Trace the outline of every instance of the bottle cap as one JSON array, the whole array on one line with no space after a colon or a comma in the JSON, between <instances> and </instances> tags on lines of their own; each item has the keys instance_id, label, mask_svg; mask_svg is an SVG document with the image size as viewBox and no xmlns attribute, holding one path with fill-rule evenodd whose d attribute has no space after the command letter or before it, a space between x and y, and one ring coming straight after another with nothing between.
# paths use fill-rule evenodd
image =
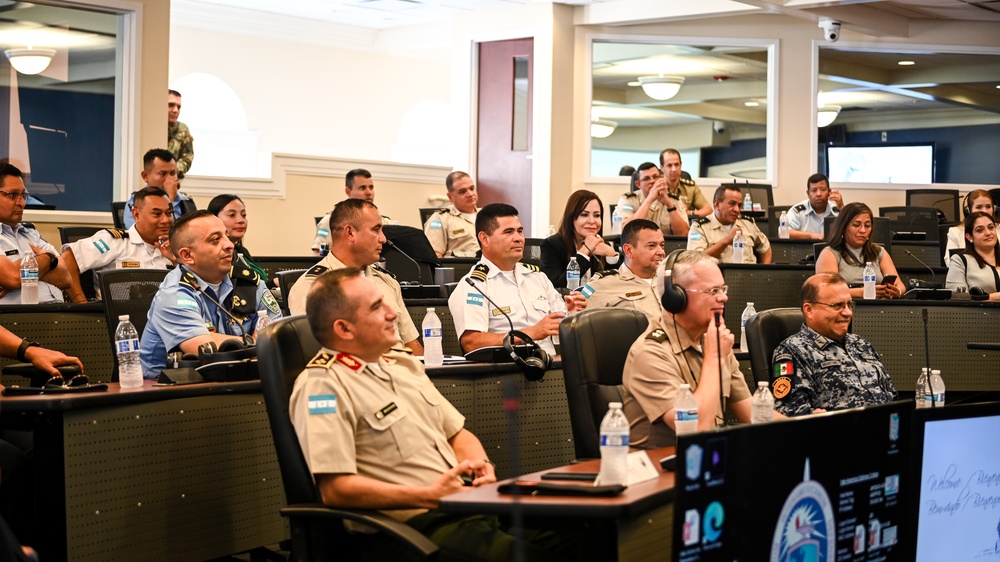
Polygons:
<instances>
[{"instance_id":1,"label":"bottle cap","mask_svg":"<svg viewBox=\"0 0 1000 562\"><path fill-rule=\"evenodd\" d=\"M765 388L769 386L769 383L765 381L758 381L758 388Z\"/></svg>"},{"instance_id":2,"label":"bottle cap","mask_svg":"<svg viewBox=\"0 0 1000 562\"><path fill-rule=\"evenodd\" d=\"M619 402L609 402L608 407L610 408L608 409L621 408L623 403Z\"/></svg>"},{"instance_id":3,"label":"bottle cap","mask_svg":"<svg viewBox=\"0 0 1000 562\"><path fill-rule=\"evenodd\" d=\"M130 317L130 316L126 314L124 315L120 315L118 318L120 322L125 321L129 321Z\"/></svg>"},{"instance_id":4,"label":"bottle cap","mask_svg":"<svg viewBox=\"0 0 1000 562\"><path fill-rule=\"evenodd\" d=\"M685 383L680 385L680 389L690 389L690 384Z\"/></svg>"},{"instance_id":5,"label":"bottle cap","mask_svg":"<svg viewBox=\"0 0 1000 562\"><path fill-rule=\"evenodd\" d=\"M747 304L747 306L752 306L755 304L751 301L748 301Z\"/></svg>"},{"instance_id":6,"label":"bottle cap","mask_svg":"<svg viewBox=\"0 0 1000 562\"><path fill-rule=\"evenodd\" d=\"M431 307L427 308L427 310L428 313L436 311L434 307Z\"/></svg>"}]
</instances>

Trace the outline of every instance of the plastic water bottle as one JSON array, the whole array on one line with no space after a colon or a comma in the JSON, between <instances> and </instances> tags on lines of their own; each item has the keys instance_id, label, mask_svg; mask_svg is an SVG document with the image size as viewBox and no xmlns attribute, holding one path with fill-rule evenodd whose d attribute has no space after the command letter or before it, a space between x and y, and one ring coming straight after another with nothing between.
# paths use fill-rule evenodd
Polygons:
<instances>
[{"instance_id":1,"label":"plastic water bottle","mask_svg":"<svg viewBox=\"0 0 1000 562\"><path fill-rule=\"evenodd\" d=\"M783 210L779 218L778 234L780 239L790 239L790 228L788 224L787 212Z\"/></svg>"},{"instance_id":2,"label":"plastic water bottle","mask_svg":"<svg viewBox=\"0 0 1000 562\"><path fill-rule=\"evenodd\" d=\"M425 367L436 366L441 366L443 362L442 337L442 324L433 307L428 309L422 323L424 354L424 363Z\"/></svg>"},{"instance_id":3,"label":"plastic water bottle","mask_svg":"<svg viewBox=\"0 0 1000 562\"><path fill-rule=\"evenodd\" d=\"M255 338L258 334L262 333L263 329L271 323L270 317L268 316L267 311L261 310L257 310L257 319L255 323L254 332Z\"/></svg>"},{"instance_id":4,"label":"plastic water bottle","mask_svg":"<svg viewBox=\"0 0 1000 562\"><path fill-rule=\"evenodd\" d=\"M734 236L732 245L733 253L732 263L744 263L744 256L745 238L741 229L738 229L736 235Z\"/></svg>"},{"instance_id":5,"label":"plastic water bottle","mask_svg":"<svg viewBox=\"0 0 1000 562\"><path fill-rule=\"evenodd\" d=\"M622 410L622 402L611 402L607 413L600 424L600 446L601 460L599 474L596 483L600 485L614 485L618 484L627 485L628 469L627 458L629 451L629 423Z\"/></svg>"},{"instance_id":6,"label":"plastic water bottle","mask_svg":"<svg viewBox=\"0 0 1000 562\"><path fill-rule=\"evenodd\" d=\"M675 434L680 435L696 433L698 430L698 407L689 384L681 384L679 393L675 403Z\"/></svg>"},{"instance_id":7,"label":"plastic water bottle","mask_svg":"<svg viewBox=\"0 0 1000 562\"><path fill-rule=\"evenodd\" d=\"M873 262L867 262L863 274L864 291L863 294L863 299L876 299L876 271Z\"/></svg>"},{"instance_id":8,"label":"plastic water bottle","mask_svg":"<svg viewBox=\"0 0 1000 562\"><path fill-rule=\"evenodd\" d=\"M116 352L119 363L119 381L121 388L137 388L143 386L143 376L140 363L140 348L137 330L130 321L129 315L119 315L119 322L115 335Z\"/></svg>"},{"instance_id":9,"label":"plastic water bottle","mask_svg":"<svg viewBox=\"0 0 1000 562\"><path fill-rule=\"evenodd\" d=\"M774 397L770 391L768 382L759 381L757 389L753 396L752 405L751 424L764 423L772 421L775 401Z\"/></svg>"},{"instance_id":10,"label":"plastic water bottle","mask_svg":"<svg viewBox=\"0 0 1000 562\"><path fill-rule=\"evenodd\" d=\"M620 235L622 231L623 219L619 208L617 206L612 214L611 219L612 224L611 233L613 235Z\"/></svg>"},{"instance_id":11,"label":"plastic water bottle","mask_svg":"<svg viewBox=\"0 0 1000 562\"><path fill-rule=\"evenodd\" d=\"M923 367L916 383L915 392L915 403L917 408L927 408L931 407L928 384L928 369Z\"/></svg>"},{"instance_id":12,"label":"plastic water bottle","mask_svg":"<svg viewBox=\"0 0 1000 562\"><path fill-rule=\"evenodd\" d=\"M548 231L547 229L548 236L554 236L557 232L555 226L550 224L549 226L548 224Z\"/></svg>"},{"instance_id":13,"label":"plastic water bottle","mask_svg":"<svg viewBox=\"0 0 1000 562\"><path fill-rule=\"evenodd\" d=\"M753 211L753 203L752 198L750 192L747 192L744 197L743 202L743 211Z\"/></svg>"},{"instance_id":14,"label":"plastic water bottle","mask_svg":"<svg viewBox=\"0 0 1000 562\"><path fill-rule=\"evenodd\" d=\"M933 407L943 407L945 404L945 385L941 376L941 371L936 369L931 370L930 383L930 391L933 392ZM927 407L931 407L932 403L931 396L929 395L924 399L927 403Z\"/></svg>"},{"instance_id":15,"label":"plastic water bottle","mask_svg":"<svg viewBox=\"0 0 1000 562\"><path fill-rule=\"evenodd\" d=\"M581 275L581 268L575 257L571 257L566 269L566 288L571 291L578 289L580 287Z\"/></svg>"},{"instance_id":16,"label":"plastic water bottle","mask_svg":"<svg viewBox=\"0 0 1000 562\"><path fill-rule=\"evenodd\" d=\"M20 277L21 285L21 304L38 304L39 300L38 291L39 271L37 261L34 254L29 251L21 261Z\"/></svg>"},{"instance_id":17,"label":"plastic water bottle","mask_svg":"<svg viewBox=\"0 0 1000 562\"><path fill-rule=\"evenodd\" d=\"M748 302L741 316L741 329L740 350L743 352L748 352L748 345L746 335L746 326L747 322L753 315L757 314L753 302Z\"/></svg>"}]
</instances>

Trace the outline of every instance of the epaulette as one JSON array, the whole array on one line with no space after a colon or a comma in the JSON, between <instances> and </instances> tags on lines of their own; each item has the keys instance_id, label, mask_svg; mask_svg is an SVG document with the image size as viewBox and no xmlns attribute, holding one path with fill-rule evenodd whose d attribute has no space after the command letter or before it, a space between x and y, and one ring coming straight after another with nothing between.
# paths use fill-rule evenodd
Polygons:
<instances>
[{"instance_id":1,"label":"epaulette","mask_svg":"<svg viewBox=\"0 0 1000 562\"><path fill-rule=\"evenodd\" d=\"M306 367L318 367L329 368L335 361L334 356L328 353L324 352L320 352L308 363Z\"/></svg>"},{"instance_id":2,"label":"epaulette","mask_svg":"<svg viewBox=\"0 0 1000 562\"><path fill-rule=\"evenodd\" d=\"M752 215L745 213L741 212L740 217L742 219L750 222L755 225L755 219Z\"/></svg>"},{"instance_id":3,"label":"epaulette","mask_svg":"<svg viewBox=\"0 0 1000 562\"><path fill-rule=\"evenodd\" d=\"M124 229L108 228L104 230L106 230L113 238L118 239L123 239L128 237L128 231Z\"/></svg>"},{"instance_id":4,"label":"epaulette","mask_svg":"<svg viewBox=\"0 0 1000 562\"><path fill-rule=\"evenodd\" d=\"M179 192L179 194L182 198L190 200L194 201L193 200L189 195L183 192Z\"/></svg>"},{"instance_id":5,"label":"epaulette","mask_svg":"<svg viewBox=\"0 0 1000 562\"><path fill-rule=\"evenodd\" d=\"M680 196L681 195L670 192L668 192L668 197L675 200L680 200Z\"/></svg>"},{"instance_id":6,"label":"epaulette","mask_svg":"<svg viewBox=\"0 0 1000 562\"><path fill-rule=\"evenodd\" d=\"M251 282L255 285L260 281L260 277L258 273L248 266L241 257L238 261L234 262L231 268L230 277L235 280L245 280Z\"/></svg>"},{"instance_id":7,"label":"epaulette","mask_svg":"<svg viewBox=\"0 0 1000 562\"><path fill-rule=\"evenodd\" d=\"M21 225L26 228L30 229L37 230L36 226L31 222L22 222Z\"/></svg>"},{"instance_id":8,"label":"epaulette","mask_svg":"<svg viewBox=\"0 0 1000 562\"><path fill-rule=\"evenodd\" d=\"M189 271L184 270L179 281L180 285L188 287L196 292L198 289L198 285L197 280L193 273Z\"/></svg>"},{"instance_id":9,"label":"epaulette","mask_svg":"<svg viewBox=\"0 0 1000 562\"><path fill-rule=\"evenodd\" d=\"M648 334L645 339L652 340L662 344L667 338L666 332L662 329L655 329Z\"/></svg>"},{"instance_id":10,"label":"epaulette","mask_svg":"<svg viewBox=\"0 0 1000 562\"><path fill-rule=\"evenodd\" d=\"M321 265L315 265L307 271L304 275L309 276L318 276L324 273L330 269L325 266Z\"/></svg>"},{"instance_id":11,"label":"epaulette","mask_svg":"<svg viewBox=\"0 0 1000 562\"><path fill-rule=\"evenodd\" d=\"M693 181L683 177L679 178L679 183L685 185L690 186L694 186L697 184Z\"/></svg>"},{"instance_id":12,"label":"epaulette","mask_svg":"<svg viewBox=\"0 0 1000 562\"><path fill-rule=\"evenodd\" d=\"M600 279L606 277L613 276L617 276L620 272L616 269L610 269L606 270L599 271L593 274L592 279L597 280L595 279Z\"/></svg>"},{"instance_id":13,"label":"epaulette","mask_svg":"<svg viewBox=\"0 0 1000 562\"><path fill-rule=\"evenodd\" d=\"M517 263L530 271L535 272L540 272L541 270L539 266L523 262L519 262Z\"/></svg>"},{"instance_id":14,"label":"epaulette","mask_svg":"<svg viewBox=\"0 0 1000 562\"><path fill-rule=\"evenodd\" d=\"M623 193L622 197L628 198L634 196L636 192L630 191Z\"/></svg>"},{"instance_id":15,"label":"epaulette","mask_svg":"<svg viewBox=\"0 0 1000 562\"><path fill-rule=\"evenodd\" d=\"M706 224L711 221L709 217L701 217L692 221L692 224L696 224L701 225Z\"/></svg>"},{"instance_id":16,"label":"epaulette","mask_svg":"<svg viewBox=\"0 0 1000 562\"><path fill-rule=\"evenodd\" d=\"M392 351L413 355L413 350L405 346L397 344L398 345L394 345L389 349Z\"/></svg>"},{"instance_id":17,"label":"epaulette","mask_svg":"<svg viewBox=\"0 0 1000 562\"><path fill-rule=\"evenodd\" d=\"M388 270L381 267L376 263L371 265L372 269L376 271L384 274L387 275L393 279L396 279L396 276Z\"/></svg>"},{"instance_id":18,"label":"epaulette","mask_svg":"<svg viewBox=\"0 0 1000 562\"><path fill-rule=\"evenodd\" d=\"M806 210L806 205L804 203L794 206L792 209L797 212L802 212Z\"/></svg>"}]
</instances>

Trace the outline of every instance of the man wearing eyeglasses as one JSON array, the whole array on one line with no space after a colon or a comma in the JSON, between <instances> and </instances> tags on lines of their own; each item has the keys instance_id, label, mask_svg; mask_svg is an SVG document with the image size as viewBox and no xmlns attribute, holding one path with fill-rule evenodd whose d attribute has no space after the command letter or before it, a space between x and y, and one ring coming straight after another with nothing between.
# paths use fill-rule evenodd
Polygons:
<instances>
[{"instance_id":1,"label":"man wearing eyeglasses","mask_svg":"<svg viewBox=\"0 0 1000 562\"><path fill-rule=\"evenodd\" d=\"M0 260L0 304L20 304L20 274L21 260L29 252L33 253L38 264L39 276L38 291L39 303L63 302L62 289L69 287L69 275L65 265L60 263L56 248L44 240L34 226L29 223L21 223L28 194L24 185L22 172L16 167L8 163L0 163L0 251L4 252L7 260Z\"/></svg>"},{"instance_id":2,"label":"man wearing eyeglasses","mask_svg":"<svg viewBox=\"0 0 1000 562\"><path fill-rule=\"evenodd\" d=\"M646 219L655 223L667 234L686 236L688 231L687 207L678 194L669 191L666 180L656 165L650 162L645 162L639 166L633 177L635 178L634 187L639 189L622 195L616 208L623 219L623 226L633 219Z\"/></svg>"},{"instance_id":3,"label":"man wearing eyeglasses","mask_svg":"<svg viewBox=\"0 0 1000 562\"><path fill-rule=\"evenodd\" d=\"M721 318L728 298L726 285L716 259L702 252L684 251L673 261L671 278L675 295L680 292L686 302L679 312L670 313L670 309L678 310L667 298L663 299L664 311L632 345L623 370L623 410L630 423L630 446L647 449L674 446L676 442L674 404L681 384L689 384L698 404L698 430L707 430L723 424L727 411L742 422L749 422L751 415L751 394L733 352L734 336ZM715 313L720 315L720 326L715 325ZM723 397L720 405L720 384Z\"/></svg>"},{"instance_id":4,"label":"man wearing eyeglasses","mask_svg":"<svg viewBox=\"0 0 1000 562\"><path fill-rule=\"evenodd\" d=\"M743 218L741 211L743 199L742 193L738 186L731 184L720 186L716 191L713 197L714 212L709 216L693 221L687 243L687 250L701 250L726 263L733 262L733 241L737 232L742 232L745 242L742 263L756 263L767 264L771 263L772 253L769 240L750 218Z\"/></svg>"},{"instance_id":5,"label":"man wearing eyeglasses","mask_svg":"<svg viewBox=\"0 0 1000 562\"><path fill-rule=\"evenodd\" d=\"M173 154L168 150L160 148L148 150L143 157L143 170L140 175L148 187L157 187L162 189L167 193L175 220L198 209L195 204L186 194L179 192L181 186L177 172L177 162ZM127 202L123 219L125 229L129 229L136 223L132 213L135 194L133 193Z\"/></svg>"},{"instance_id":6,"label":"man wearing eyeglasses","mask_svg":"<svg viewBox=\"0 0 1000 562\"><path fill-rule=\"evenodd\" d=\"M805 415L816 411L837 410L891 402L897 395L890 377L871 343L848 331L853 315L854 305L847 282L837 273L821 273L808 278L802 288L802 310L806 321L800 331L785 340L773 351L772 370L772 390L776 400L776 410L788 416Z\"/></svg>"}]
</instances>

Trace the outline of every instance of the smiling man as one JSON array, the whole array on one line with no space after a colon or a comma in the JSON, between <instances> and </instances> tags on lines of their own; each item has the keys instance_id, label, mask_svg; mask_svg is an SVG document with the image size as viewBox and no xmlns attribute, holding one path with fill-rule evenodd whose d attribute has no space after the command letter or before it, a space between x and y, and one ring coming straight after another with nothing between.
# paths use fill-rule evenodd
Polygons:
<instances>
[{"instance_id":1,"label":"smiling man","mask_svg":"<svg viewBox=\"0 0 1000 562\"><path fill-rule=\"evenodd\" d=\"M772 255L769 241L752 220L742 218L741 207L743 199L740 189L734 185L722 185L716 191L713 198L714 211L710 216L695 220L690 231L687 244L687 250L701 250L725 263L731 263L733 259L732 243L737 231L742 232L745 239L745 246L743 263L770 263Z\"/></svg>"},{"instance_id":2,"label":"smiling man","mask_svg":"<svg viewBox=\"0 0 1000 562\"><path fill-rule=\"evenodd\" d=\"M196 354L202 344L212 342L218 345L227 340L243 340L245 335L252 336L255 328L256 316L238 314L231 276L234 247L221 220L206 209L180 217L170 229L170 245L177 259L178 267L168 273L153 299L148 315L148 322L142 336L140 347L140 355L144 378L155 379L166 364L167 354L175 351ZM257 311L265 311L272 319L281 318L280 309L263 282L258 282L255 299Z\"/></svg>"},{"instance_id":3,"label":"smiling man","mask_svg":"<svg viewBox=\"0 0 1000 562\"><path fill-rule=\"evenodd\" d=\"M663 310L658 296L655 291L656 273L659 266L665 257L664 236L656 223L643 219L636 219L626 225L621 235L622 248L625 257L624 264L616 270L607 270L599 272L584 287L581 291L584 296L588 298L588 308L609 307L628 308L642 312L652 321L658 319Z\"/></svg>"},{"instance_id":4,"label":"smiling man","mask_svg":"<svg viewBox=\"0 0 1000 562\"><path fill-rule=\"evenodd\" d=\"M478 210L478 194L476 186L471 177L466 172L456 171L447 176L446 181L447 195L452 204L436 212L428 218L424 226L424 233L438 257L474 257L479 249L475 233L475 223Z\"/></svg>"},{"instance_id":5,"label":"smiling man","mask_svg":"<svg viewBox=\"0 0 1000 562\"><path fill-rule=\"evenodd\" d=\"M873 346L857 335L848 333L853 314L854 305L847 282L837 273L821 273L808 278L802 288L802 306L805 322L800 331L788 338L774 350L772 364L772 389L776 399L776 410L788 416L804 415L817 410L836 410L890 402L897 397L892 381Z\"/></svg>"}]
</instances>

